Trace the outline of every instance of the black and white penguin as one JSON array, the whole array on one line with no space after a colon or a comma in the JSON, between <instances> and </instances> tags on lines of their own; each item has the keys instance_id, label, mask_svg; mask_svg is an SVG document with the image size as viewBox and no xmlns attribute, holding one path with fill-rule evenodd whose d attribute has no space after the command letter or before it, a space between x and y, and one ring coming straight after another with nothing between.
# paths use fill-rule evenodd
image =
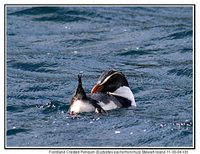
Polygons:
<instances>
[{"instance_id":1,"label":"black and white penguin","mask_svg":"<svg viewBox=\"0 0 200 154\"><path fill-rule=\"evenodd\" d=\"M73 115L84 112L92 112L97 111L95 112L101 113L105 112L99 104L98 106L98 101L87 96L82 86L81 74L79 74L78 77L78 85L76 90L71 99L70 103L69 114L72 115Z\"/></svg>"},{"instance_id":2,"label":"black and white penguin","mask_svg":"<svg viewBox=\"0 0 200 154\"><path fill-rule=\"evenodd\" d=\"M99 78L96 85L92 88L91 93L93 94L99 92L106 93L117 98L120 103L121 103L122 107L127 107L131 106L136 107L136 105L135 101L134 96L130 88L127 80L125 76L121 72L114 70L111 70L104 72Z\"/></svg>"},{"instance_id":3,"label":"black and white penguin","mask_svg":"<svg viewBox=\"0 0 200 154\"><path fill-rule=\"evenodd\" d=\"M84 112L90 112L105 113L106 110L110 110L123 107L128 107L132 106L136 107L136 105L133 94L129 87L128 82L123 74L115 70L109 70L111 71L104 72L100 77L97 83L92 89L90 94L86 95L86 94L82 86L81 75L78 75L78 85L76 90L73 96L72 97L70 104L69 113L72 115Z\"/></svg>"}]
</instances>

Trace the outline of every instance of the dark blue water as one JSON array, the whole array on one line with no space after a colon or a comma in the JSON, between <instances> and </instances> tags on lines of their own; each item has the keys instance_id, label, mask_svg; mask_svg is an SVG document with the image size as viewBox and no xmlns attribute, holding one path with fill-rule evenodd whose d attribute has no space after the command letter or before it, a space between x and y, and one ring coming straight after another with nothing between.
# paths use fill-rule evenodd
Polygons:
<instances>
[{"instance_id":1,"label":"dark blue water","mask_svg":"<svg viewBox=\"0 0 200 154\"><path fill-rule=\"evenodd\" d=\"M70 147L74 146L83 147L193 147L193 32L193 7L96 7L7 7L6 12L7 26L6 30L7 46L6 58L7 68L7 109L6 116L7 122L6 141L7 147ZM78 118L71 118L67 113L71 96L75 89L77 82L77 75L80 71L84 71L83 86L88 94L101 73L109 68L114 68L124 73L134 94L137 105L137 109L121 109L110 111L108 115L98 115L94 113L81 114Z\"/></svg>"}]
</instances>

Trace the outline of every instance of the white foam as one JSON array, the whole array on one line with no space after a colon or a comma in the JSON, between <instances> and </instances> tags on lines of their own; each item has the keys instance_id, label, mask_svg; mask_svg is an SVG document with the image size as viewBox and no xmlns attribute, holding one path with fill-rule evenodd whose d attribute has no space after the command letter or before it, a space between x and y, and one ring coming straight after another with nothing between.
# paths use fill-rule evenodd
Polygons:
<instances>
[{"instance_id":1,"label":"white foam","mask_svg":"<svg viewBox=\"0 0 200 154\"><path fill-rule=\"evenodd\" d=\"M121 132L119 131L115 131L115 134L119 134Z\"/></svg>"}]
</instances>

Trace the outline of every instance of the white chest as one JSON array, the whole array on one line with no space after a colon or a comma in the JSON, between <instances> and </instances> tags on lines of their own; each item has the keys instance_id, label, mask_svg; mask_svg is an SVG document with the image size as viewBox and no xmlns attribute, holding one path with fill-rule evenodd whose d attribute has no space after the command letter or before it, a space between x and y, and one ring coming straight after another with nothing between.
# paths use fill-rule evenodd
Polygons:
<instances>
[{"instance_id":1,"label":"white chest","mask_svg":"<svg viewBox=\"0 0 200 154\"><path fill-rule=\"evenodd\" d=\"M87 112L91 112L95 111L95 107L87 102L85 102L81 100L76 100L78 101L74 101L72 105L70 107L70 111L72 111L76 113Z\"/></svg>"}]
</instances>

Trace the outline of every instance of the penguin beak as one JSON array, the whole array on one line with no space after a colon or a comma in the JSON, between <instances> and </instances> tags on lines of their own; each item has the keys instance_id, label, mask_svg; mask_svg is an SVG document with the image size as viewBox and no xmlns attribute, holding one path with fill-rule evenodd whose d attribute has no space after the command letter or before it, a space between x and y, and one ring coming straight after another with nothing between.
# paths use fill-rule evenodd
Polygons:
<instances>
[{"instance_id":1,"label":"penguin beak","mask_svg":"<svg viewBox=\"0 0 200 154\"><path fill-rule=\"evenodd\" d=\"M103 89L103 85L96 84L93 88L92 87L91 93L99 92Z\"/></svg>"}]
</instances>

